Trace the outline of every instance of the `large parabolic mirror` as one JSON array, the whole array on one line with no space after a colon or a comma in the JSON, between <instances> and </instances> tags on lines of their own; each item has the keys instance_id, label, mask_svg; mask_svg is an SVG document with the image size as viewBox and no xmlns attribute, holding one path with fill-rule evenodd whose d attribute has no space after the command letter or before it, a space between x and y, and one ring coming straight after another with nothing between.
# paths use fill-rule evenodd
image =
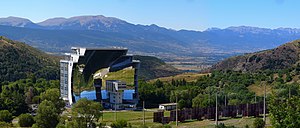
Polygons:
<instances>
[{"instance_id":1,"label":"large parabolic mirror","mask_svg":"<svg viewBox=\"0 0 300 128\"><path fill-rule=\"evenodd\" d=\"M67 54L65 59L60 61L60 75L61 73L60 81L60 85L61 97L71 106L75 101L73 90L75 84L79 84L77 78L78 74L82 75L82 79L80 79L86 83L92 79L93 79L93 84L95 88L96 94L96 100L105 104L110 107L118 107L118 109L121 109L123 104L132 105L136 105L138 102L138 71L140 62L137 60L133 60L133 55L127 55L127 49L123 48L86 48L72 47L73 53ZM120 95L124 89L124 84L126 87L126 82L119 79L106 80L106 82L102 82L108 73L117 72L124 70L128 70L128 68L133 70L133 81L134 91L132 100L127 100L123 103L122 101L117 101L118 95ZM108 99L102 99L101 92L101 88L104 84L108 89L105 89L112 94L108 94ZM127 75L123 77L128 77Z\"/></svg>"}]
</instances>

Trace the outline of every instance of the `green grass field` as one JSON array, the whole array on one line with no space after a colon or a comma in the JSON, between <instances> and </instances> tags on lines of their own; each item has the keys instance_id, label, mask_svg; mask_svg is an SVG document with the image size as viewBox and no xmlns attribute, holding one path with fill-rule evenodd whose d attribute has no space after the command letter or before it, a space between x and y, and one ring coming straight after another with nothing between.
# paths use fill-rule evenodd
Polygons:
<instances>
[{"instance_id":1,"label":"green grass field","mask_svg":"<svg viewBox=\"0 0 300 128\"><path fill-rule=\"evenodd\" d=\"M127 85L133 85L134 79L134 69L132 68L125 68L125 69L118 71L114 72L110 72L106 75L107 76L103 78L103 80L120 80L126 82ZM104 83L102 84L105 85ZM104 82L106 81L102 81Z\"/></svg>"},{"instance_id":2,"label":"green grass field","mask_svg":"<svg viewBox=\"0 0 300 128\"><path fill-rule=\"evenodd\" d=\"M103 118L99 121L106 123L108 125L115 121L115 116L116 114L117 116L117 120L125 120L129 123L134 126L139 126L143 124L143 112L141 111L117 111L117 113L115 114L115 112L104 112L103 114ZM154 123L153 120L153 112L151 111L146 111L145 114L145 121L146 125L152 126L157 125L161 125L158 123Z\"/></svg>"},{"instance_id":3,"label":"green grass field","mask_svg":"<svg viewBox=\"0 0 300 128\"><path fill-rule=\"evenodd\" d=\"M176 76L163 77L151 80L150 81L150 82L154 82L159 79L161 81L166 82L170 82L173 80L171 79L176 80L180 80L184 79L188 82L194 82L200 77L206 75L210 75L208 74L192 73L181 73L183 74L174 75Z\"/></svg>"},{"instance_id":4,"label":"green grass field","mask_svg":"<svg viewBox=\"0 0 300 128\"><path fill-rule=\"evenodd\" d=\"M264 86L256 85L257 84L253 84L247 87L249 91L254 92L255 92L257 96L263 96L264 95L264 91L262 90L264 90ZM266 93L269 94L272 92L272 87L269 85L267 85L266 88Z\"/></svg>"},{"instance_id":5,"label":"green grass field","mask_svg":"<svg viewBox=\"0 0 300 128\"><path fill-rule=\"evenodd\" d=\"M117 114L117 120L125 120L132 125L132 126L137 127L141 126L143 123L143 112L141 111L118 111ZM219 123L223 123L227 126L233 126L241 128L245 127L247 125L251 128L255 119L256 118L250 117L245 117L241 118L237 118L225 119L219 121ZM208 128L214 128L215 126L215 121L213 120L204 120L200 121L194 120L189 120L185 122L179 122L178 128L197 128L201 127ZM145 124L150 127L153 127L162 126L162 124L153 122L153 110L150 111L146 111L145 114ZM115 121L115 113L113 112L104 112L103 116L103 120L101 119L100 118L100 122L104 122L108 125ZM173 126L171 127L176 127L176 123L172 121L169 125ZM169 116L170 112L166 110L165 115L165 116ZM268 117L267 120L267 126L270 126L270 122Z\"/></svg>"}]
</instances>

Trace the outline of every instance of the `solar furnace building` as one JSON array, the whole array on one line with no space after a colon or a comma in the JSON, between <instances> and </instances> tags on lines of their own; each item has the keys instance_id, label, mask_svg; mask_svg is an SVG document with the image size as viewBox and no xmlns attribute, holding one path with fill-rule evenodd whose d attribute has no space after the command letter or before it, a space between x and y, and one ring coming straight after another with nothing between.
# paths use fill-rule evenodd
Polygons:
<instances>
[{"instance_id":1,"label":"solar furnace building","mask_svg":"<svg viewBox=\"0 0 300 128\"><path fill-rule=\"evenodd\" d=\"M64 60L60 60L60 90L61 96L70 106L75 102L75 98L73 92L73 75L76 67L80 67L79 70L83 75L85 82L93 75L104 75L109 72L113 72L121 70L125 68L130 67L134 68L134 88L133 99L129 102L136 105L138 102L139 97L138 96L138 71L140 63L138 60L133 60L133 55L127 55L127 49L123 48L86 48L72 47L72 53L66 54L66 58ZM94 85L96 93L96 100L102 102L101 91L102 83L102 79L98 77L97 79L94 79ZM101 73L95 74L98 70L106 68Z\"/></svg>"}]
</instances>

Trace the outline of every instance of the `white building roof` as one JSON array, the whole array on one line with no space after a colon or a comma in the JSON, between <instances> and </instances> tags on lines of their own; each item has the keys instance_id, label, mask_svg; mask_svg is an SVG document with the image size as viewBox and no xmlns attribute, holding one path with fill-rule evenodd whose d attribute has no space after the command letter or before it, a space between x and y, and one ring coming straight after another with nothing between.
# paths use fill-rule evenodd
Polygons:
<instances>
[{"instance_id":1,"label":"white building roof","mask_svg":"<svg viewBox=\"0 0 300 128\"><path fill-rule=\"evenodd\" d=\"M167 103L163 104L158 104L161 106L172 106L178 104L176 103Z\"/></svg>"}]
</instances>

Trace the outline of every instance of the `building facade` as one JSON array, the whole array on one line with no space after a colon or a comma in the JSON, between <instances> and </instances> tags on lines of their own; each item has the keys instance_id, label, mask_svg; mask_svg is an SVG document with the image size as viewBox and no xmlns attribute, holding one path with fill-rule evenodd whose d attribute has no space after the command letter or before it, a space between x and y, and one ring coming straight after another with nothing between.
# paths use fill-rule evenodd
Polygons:
<instances>
[{"instance_id":1,"label":"building facade","mask_svg":"<svg viewBox=\"0 0 300 128\"><path fill-rule=\"evenodd\" d=\"M65 60L61 60L60 63L60 92L61 98L65 101L67 101L68 105L72 104L72 100L69 101L69 99L72 99L71 84L72 81L71 80L70 74L72 74L72 68L73 62L71 61Z\"/></svg>"},{"instance_id":2,"label":"building facade","mask_svg":"<svg viewBox=\"0 0 300 128\"><path fill-rule=\"evenodd\" d=\"M160 110L168 110L168 111L176 109L176 107L177 103L167 103L165 104L160 104L159 107Z\"/></svg>"},{"instance_id":3,"label":"building facade","mask_svg":"<svg viewBox=\"0 0 300 128\"><path fill-rule=\"evenodd\" d=\"M78 61L80 56L83 56L86 49L84 48L76 48L74 47L72 48L73 52L71 53L66 53L65 59L64 60L60 60L60 92L61 98L65 101L66 101L67 106L69 106L73 104L74 103L73 88L72 77L74 69L74 63L75 65Z\"/></svg>"},{"instance_id":4,"label":"building facade","mask_svg":"<svg viewBox=\"0 0 300 128\"><path fill-rule=\"evenodd\" d=\"M124 109L123 100L123 93L125 89L126 91L126 83L122 81L116 80L106 80L106 89L108 97L108 101L109 101L107 104L110 108L115 109Z\"/></svg>"}]
</instances>

